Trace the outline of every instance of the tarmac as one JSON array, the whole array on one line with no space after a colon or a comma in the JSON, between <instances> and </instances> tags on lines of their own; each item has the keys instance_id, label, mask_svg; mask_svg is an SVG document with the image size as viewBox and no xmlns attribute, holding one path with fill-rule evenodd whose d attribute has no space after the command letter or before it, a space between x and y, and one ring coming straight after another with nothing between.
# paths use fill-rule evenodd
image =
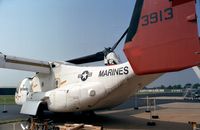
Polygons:
<instances>
[{"instance_id":1,"label":"tarmac","mask_svg":"<svg viewBox=\"0 0 200 130\"><path fill-rule=\"evenodd\" d=\"M189 121L192 122L198 122L196 123L200 124L200 103L181 103L177 102L175 103L171 103L167 104L159 105L160 109L155 111L156 112L152 112L152 114L157 115L159 115L159 121L175 122L180 123L188 123ZM150 114L142 112L144 113L141 113L133 115L135 117L147 119L149 119L149 115Z\"/></svg>"},{"instance_id":2,"label":"tarmac","mask_svg":"<svg viewBox=\"0 0 200 130\"><path fill-rule=\"evenodd\" d=\"M153 115L158 115L160 119L154 119L150 120L150 114L145 112L146 108L145 106L139 107L139 110L135 110L131 107L119 110L113 110L101 111L97 112L92 116L80 114L47 113L45 118L53 119L57 124L68 123L81 123L95 125L99 126L103 126L104 130L174 130L192 130L192 126L187 122L192 121L197 122L197 124L200 124L200 102L193 103L185 102L173 102L169 103L161 104L157 106L155 111L151 113ZM29 117L19 114L20 106L12 105L7 106L8 113L0 113L0 122L4 120L11 120L19 118L27 119ZM0 130L21 130L20 123L12 123L8 124L0 125ZM154 126L148 126L147 123L151 121L155 122L157 124ZM0 110L3 110L3 106L0 106ZM169 99L172 101L174 100Z\"/></svg>"},{"instance_id":3,"label":"tarmac","mask_svg":"<svg viewBox=\"0 0 200 130\"><path fill-rule=\"evenodd\" d=\"M0 123L4 121L13 120L21 119L25 119L28 117L25 115L20 114L21 106L17 105L6 105L5 111L6 109L7 113L3 113L4 109L4 105L0 105Z\"/></svg>"}]
</instances>

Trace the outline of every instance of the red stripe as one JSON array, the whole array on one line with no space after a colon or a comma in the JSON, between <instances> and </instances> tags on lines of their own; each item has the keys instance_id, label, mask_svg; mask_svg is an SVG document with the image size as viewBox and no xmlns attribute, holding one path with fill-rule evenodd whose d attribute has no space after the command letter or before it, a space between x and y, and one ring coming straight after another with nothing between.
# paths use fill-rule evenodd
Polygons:
<instances>
[{"instance_id":1,"label":"red stripe","mask_svg":"<svg viewBox=\"0 0 200 130\"><path fill-rule=\"evenodd\" d=\"M172 6L176 6L182 4L192 1L195 1L193 0L173 0L172 2Z\"/></svg>"}]
</instances>

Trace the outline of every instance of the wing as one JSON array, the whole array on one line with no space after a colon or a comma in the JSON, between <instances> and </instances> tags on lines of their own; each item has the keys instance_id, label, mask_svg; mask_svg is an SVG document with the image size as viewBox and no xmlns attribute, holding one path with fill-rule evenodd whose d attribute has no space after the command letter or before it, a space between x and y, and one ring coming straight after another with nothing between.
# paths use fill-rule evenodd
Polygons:
<instances>
[{"instance_id":1,"label":"wing","mask_svg":"<svg viewBox=\"0 0 200 130\"><path fill-rule=\"evenodd\" d=\"M50 73L51 69L50 63L46 61L42 61L30 59L18 57L5 55L1 53L0 56L0 68L4 68L20 70L35 72L48 73Z\"/></svg>"},{"instance_id":2,"label":"wing","mask_svg":"<svg viewBox=\"0 0 200 130\"><path fill-rule=\"evenodd\" d=\"M126 43L124 47L124 51L135 73L139 75L145 74L160 73L180 70L188 68L194 66L200 66L200 46L198 34L197 21L200 23L196 17L195 0L136 0L135 8L133 14L126 40ZM197 13L200 12L199 7Z\"/></svg>"}]
</instances>

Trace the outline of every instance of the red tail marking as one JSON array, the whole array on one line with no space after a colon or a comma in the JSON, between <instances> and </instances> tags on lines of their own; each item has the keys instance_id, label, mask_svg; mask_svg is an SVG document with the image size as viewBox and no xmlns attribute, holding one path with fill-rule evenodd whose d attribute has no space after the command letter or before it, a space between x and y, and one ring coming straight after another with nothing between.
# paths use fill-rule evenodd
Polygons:
<instances>
[{"instance_id":1,"label":"red tail marking","mask_svg":"<svg viewBox=\"0 0 200 130\"><path fill-rule=\"evenodd\" d=\"M136 35L131 39L133 40L125 44L124 51L133 69L136 74L146 74L159 73L173 71L181 70L196 65L200 65L200 46L198 38L197 27L196 22L192 22L187 19L187 17L195 13L195 1L188 2L184 4L178 6L172 7L170 0L144 0L144 4L143 6L138 28ZM178 4L178 0L176 1L172 1Z\"/></svg>"},{"instance_id":2,"label":"red tail marking","mask_svg":"<svg viewBox=\"0 0 200 130\"><path fill-rule=\"evenodd\" d=\"M193 0L172 0L172 6L175 6L186 3L186 2L195 1Z\"/></svg>"}]
</instances>

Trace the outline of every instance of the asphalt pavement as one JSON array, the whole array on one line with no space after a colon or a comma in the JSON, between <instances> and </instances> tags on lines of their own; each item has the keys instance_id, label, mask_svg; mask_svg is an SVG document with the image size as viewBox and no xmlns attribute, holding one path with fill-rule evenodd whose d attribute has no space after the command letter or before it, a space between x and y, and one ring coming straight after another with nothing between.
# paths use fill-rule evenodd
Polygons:
<instances>
[{"instance_id":1,"label":"asphalt pavement","mask_svg":"<svg viewBox=\"0 0 200 130\"><path fill-rule=\"evenodd\" d=\"M159 119L150 120L150 113L145 113L146 107L146 101L145 97L138 97L137 101L138 107L139 105L139 110L134 110L133 108L135 104L135 99L130 100L114 109L110 110L102 111L98 111L95 115L91 115L76 113L72 113L68 114L64 113L56 113L46 112L43 118L53 120L54 124L75 123L81 123L95 125L99 126L103 126L104 130L174 130L192 130L191 124L189 126L188 121L195 121L200 124L200 103L191 101L185 101L181 98L169 97L164 98L164 97L160 98L156 101L158 105L156 112L159 116ZM20 112L21 107L16 105L7 105L6 107L7 113L2 113L3 109L3 105L0 105L0 122L7 120L23 119L27 119L29 116L22 115L18 112ZM0 125L0 130L21 130L20 123L12 123L8 124ZM156 122L156 126L149 126L146 124L150 121Z\"/></svg>"}]
</instances>

